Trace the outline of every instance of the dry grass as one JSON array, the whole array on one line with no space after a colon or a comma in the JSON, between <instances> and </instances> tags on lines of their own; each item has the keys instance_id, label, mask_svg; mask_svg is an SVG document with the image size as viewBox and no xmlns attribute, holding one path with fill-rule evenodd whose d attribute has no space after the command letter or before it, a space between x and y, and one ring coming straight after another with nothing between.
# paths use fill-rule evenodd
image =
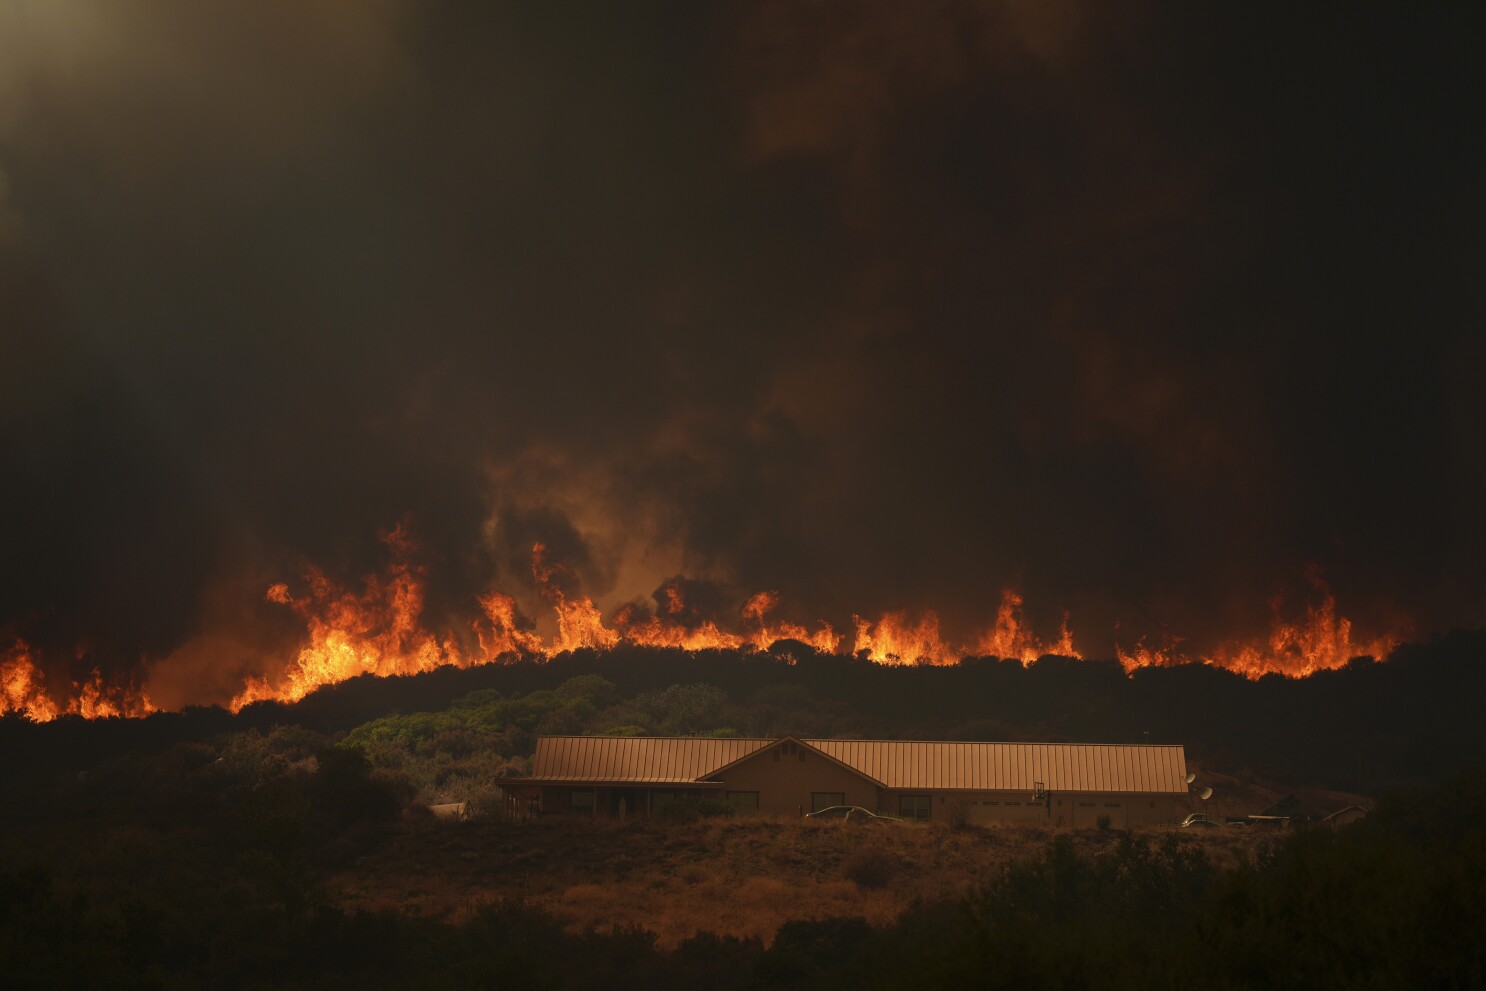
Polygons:
<instances>
[{"instance_id":1,"label":"dry grass","mask_svg":"<svg viewBox=\"0 0 1486 991\"><path fill-rule=\"evenodd\" d=\"M1045 828L950 829L941 824L866 825L758 818L671 823L551 818L522 824L408 820L392 843L335 879L346 908L397 908L456 920L488 902L518 898L555 910L579 930L638 926L656 932L661 945L672 946L702 930L770 941L783 921L851 916L887 924L916 900L933 901L964 894L995 878L1008 862L1039 854L1055 833ZM1181 837L1183 842L1202 843L1219 863L1248 858L1261 838L1236 830ZM864 858L892 862L896 866L882 886L851 881ZM1119 833L1082 830L1065 834L1091 854L1114 845Z\"/></svg>"}]
</instances>

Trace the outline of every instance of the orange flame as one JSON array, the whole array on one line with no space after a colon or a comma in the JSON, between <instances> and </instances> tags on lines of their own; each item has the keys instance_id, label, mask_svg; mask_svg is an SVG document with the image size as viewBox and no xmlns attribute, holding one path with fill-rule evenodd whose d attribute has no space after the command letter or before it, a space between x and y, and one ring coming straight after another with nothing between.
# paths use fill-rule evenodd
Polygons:
<instances>
[{"instance_id":1,"label":"orange flame","mask_svg":"<svg viewBox=\"0 0 1486 991\"><path fill-rule=\"evenodd\" d=\"M613 617L613 621L625 641L641 646L683 649L690 651L714 649L740 649L746 645L743 637L722 631L712 620L706 620L691 628L673 617L687 616L689 608L683 588L673 580L662 586L664 616L647 615L643 609L632 604L621 607Z\"/></svg>"},{"instance_id":2,"label":"orange flame","mask_svg":"<svg viewBox=\"0 0 1486 991\"><path fill-rule=\"evenodd\" d=\"M780 622L771 626L767 621L767 615L777 608L781 598L778 591L762 591L750 597L741 610L742 618L758 626L749 639L749 643L757 650L766 650L780 640L794 640L807 644L820 653L834 653L838 651L843 637L835 633L830 624L822 623L819 630L812 632L802 626L788 622Z\"/></svg>"},{"instance_id":3,"label":"orange flame","mask_svg":"<svg viewBox=\"0 0 1486 991\"><path fill-rule=\"evenodd\" d=\"M482 662L490 662L509 655L542 654L546 652L542 640L538 635L520 629L517 616L518 611L515 598L500 591L492 591L477 598L488 621L488 627L476 622L474 627L480 649Z\"/></svg>"},{"instance_id":4,"label":"orange flame","mask_svg":"<svg viewBox=\"0 0 1486 991\"><path fill-rule=\"evenodd\" d=\"M566 573L566 568L545 563L546 547L538 542L532 549L532 566L533 576L542 595L554 604L558 620L558 636L553 652L565 652L584 648L607 649L617 645L620 638L619 632L604 627L601 613L588 596L570 600L557 581L557 575Z\"/></svg>"},{"instance_id":5,"label":"orange flame","mask_svg":"<svg viewBox=\"0 0 1486 991\"><path fill-rule=\"evenodd\" d=\"M464 667L525 657L543 658L580 649L609 650L621 644L698 651L713 649L763 651L782 640L798 640L823 655L842 651L844 638L825 622L816 630L770 618L782 601L778 590L757 591L742 604L739 631L727 630L690 607L684 581L669 582L656 594L657 612L632 604L619 608L607 624L593 600L580 592L576 574L539 543L532 547L531 572L536 589L555 611L556 633L550 641L527 626L512 595L494 589L477 598L483 616L472 621L463 640L424 627L424 570L412 563L412 544L401 526L380 535L390 552L385 574L367 576L359 593L339 587L315 566L308 569L301 595L282 582L266 589L265 600L293 610L305 623L306 638L280 673L249 677L229 705L234 712L257 700L298 701L317 688L363 675L411 675L446 666ZM1279 600L1272 603L1275 619L1266 642L1225 644L1207 654L1188 654L1174 638L1161 648L1140 640L1130 649L1117 646L1117 657L1128 674L1141 668L1200 663L1229 669L1254 680L1272 672L1293 678L1342 667L1355 655L1388 656L1398 639L1354 640L1351 621L1338 615L1332 594L1313 576L1324 598L1295 623L1282 619ZM1013 659L1027 665L1048 654L1080 658L1066 611L1054 640L1040 640L1026 620L1019 590L1004 588L992 625L967 645L945 640L937 612L887 611L874 620L857 615L851 653L881 664L953 664L966 655ZM156 708L138 687L110 685L96 668L88 679L70 684L65 697L51 692L32 648L20 640L0 653L0 714L15 713L40 722L73 713L87 718L144 715Z\"/></svg>"},{"instance_id":6,"label":"orange flame","mask_svg":"<svg viewBox=\"0 0 1486 991\"><path fill-rule=\"evenodd\" d=\"M905 613L892 611L884 613L875 623L854 615L853 619L856 627L855 654L865 654L872 661L883 664L925 664L942 665L955 663L960 657L940 639L939 620L935 611L926 610L917 622L908 621Z\"/></svg>"},{"instance_id":7,"label":"orange flame","mask_svg":"<svg viewBox=\"0 0 1486 991\"><path fill-rule=\"evenodd\" d=\"M24 641L18 641L0 657L0 714L17 713L37 722L49 721L58 717L62 712L45 692L44 679L33 659L30 648Z\"/></svg>"},{"instance_id":8,"label":"orange flame","mask_svg":"<svg viewBox=\"0 0 1486 991\"><path fill-rule=\"evenodd\" d=\"M415 674L448 664L464 666L468 663L452 640L441 642L418 625L423 603L422 573L408 562L410 547L405 531L399 526L381 536L393 553L387 580L368 576L361 596L338 589L318 568L311 568L307 579L311 589L305 598L295 600L285 585L274 585L266 592L266 600L293 608L307 623L309 638L279 680L251 678L228 706L235 712L257 700L297 701L316 688L368 673L380 676Z\"/></svg>"},{"instance_id":9,"label":"orange flame","mask_svg":"<svg viewBox=\"0 0 1486 991\"><path fill-rule=\"evenodd\" d=\"M1279 599L1270 603L1275 615L1269 640L1263 645L1236 643L1224 644L1210 654L1190 656L1178 650L1175 642L1164 648L1148 648L1142 640L1130 652L1116 646L1118 659L1129 674L1142 667L1167 667L1193 663L1201 663L1230 670L1254 681L1270 673L1298 679L1321 671L1342 668L1354 657L1369 656L1378 659L1386 658L1399 643L1398 638L1384 637L1366 641L1353 641L1351 621L1337 615L1335 598L1321 586L1324 595L1321 605L1307 605L1304 621L1292 624L1281 619Z\"/></svg>"},{"instance_id":10,"label":"orange flame","mask_svg":"<svg viewBox=\"0 0 1486 991\"><path fill-rule=\"evenodd\" d=\"M889 664L953 664L966 655L1015 659L1028 666L1044 655L1053 654L1081 659L1082 655L1075 649L1066 611L1056 641L1046 643L1035 636L1022 614L1023 598L1016 589L1004 589L995 624L972 646L952 646L941 639L937 613L927 609L916 622L909 621L903 612L887 612L874 623L854 616L857 631L855 653L864 652L874 662Z\"/></svg>"},{"instance_id":11,"label":"orange flame","mask_svg":"<svg viewBox=\"0 0 1486 991\"><path fill-rule=\"evenodd\" d=\"M157 710L146 694L130 684L106 684L100 669L95 668L86 681L71 685L72 691L64 704L59 705L47 691L45 678L29 645L17 639L12 646L0 655L0 715L15 713L36 722L47 722L64 715L76 715L89 719L120 717L141 717Z\"/></svg>"},{"instance_id":12,"label":"orange flame","mask_svg":"<svg viewBox=\"0 0 1486 991\"><path fill-rule=\"evenodd\" d=\"M1003 591L1002 603L998 609L995 625L979 641L977 653L982 656L1020 660L1025 665L1030 665L1042 656L1050 654L1081 659L1083 655L1075 649L1069 623L1068 612L1064 612L1058 640L1046 644L1036 638L1022 616L1023 599L1018 591L1008 588Z\"/></svg>"}]
</instances>

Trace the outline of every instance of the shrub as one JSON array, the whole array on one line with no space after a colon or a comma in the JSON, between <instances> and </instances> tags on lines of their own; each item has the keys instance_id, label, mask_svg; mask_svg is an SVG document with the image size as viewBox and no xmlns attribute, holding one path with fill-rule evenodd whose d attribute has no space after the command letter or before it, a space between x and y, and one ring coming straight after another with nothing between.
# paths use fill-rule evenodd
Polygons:
<instances>
[{"instance_id":1,"label":"shrub","mask_svg":"<svg viewBox=\"0 0 1486 991\"><path fill-rule=\"evenodd\" d=\"M704 818L736 815L736 809L731 805L721 800L710 798L694 799L688 798L674 800L659 806L654 814L657 819L673 822L691 822Z\"/></svg>"},{"instance_id":2,"label":"shrub","mask_svg":"<svg viewBox=\"0 0 1486 991\"><path fill-rule=\"evenodd\" d=\"M843 874L847 879L864 888L883 888L898 874L902 865L897 855L886 849L878 847L868 847L855 851L843 863Z\"/></svg>"},{"instance_id":3,"label":"shrub","mask_svg":"<svg viewBox=\"0 0 1486 991\"><path fill-rule=\"evenodd\" d=\"M966 828L969 824L968 804L963 801L953 801L948 806L945 817L946 824L953 830L960 830Z\"/></svg>"}]
</instances>

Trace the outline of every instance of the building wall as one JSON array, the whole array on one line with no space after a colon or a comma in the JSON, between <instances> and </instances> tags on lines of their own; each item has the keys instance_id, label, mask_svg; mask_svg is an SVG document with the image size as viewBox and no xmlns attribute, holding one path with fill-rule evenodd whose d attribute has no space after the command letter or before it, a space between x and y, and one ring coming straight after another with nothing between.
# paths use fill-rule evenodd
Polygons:
<instances>
[{"instance_id":1,"label":"building wall","mask_svg":"<svg viewBox=\"0 0 1486 991\"><path fill-rule=\"evenodd\" d=\"M1030 792L979 792L957 791L918 792L891 789L882 793L877 806L879 814L902 816L903 796L928 794L931 799L931 819L946 819L956 814L956 806L963 806L966 822L983 825L1043 824L1073 828L1096 828L1101 817L1108 816L1111 827L1119 829L1179 822L1185 813L1184 796L1137 794L1055 794L1039 802Z\"/></svg>"},{"instance_id":2,"label":"building wall","mask_svg":"<svg viewBox=\"0 0 1486 991\"><path fill-rule=\"evenodd\" d=\"M600 817L648 817L661 802L675 797L723 799L723 793L717 788L688 788L683 785L651 786L638 786L599 784L588 786L575 784L559 786L549 785L541 787L540 809L546 814L590 814ZM576 792L593 794L591 813L573 807L572 796Z\"/></svg>"},{"instance_id":3,"label":"building wall","mask_svg":"<svg viewBox=\"0 0 1486 991\"><path fill-rule=\"evenodd\" d=\"M759 794L758 810L760 814L781 815L796 815L811 812L813 792L838 792L844 795L843 804L873 809L878 806L878 790L875 784L823 755L800 746L794 754L784 753L782 747L773 747L748 758L716 778L726 783L726 791L751 791Z\"/></svg>"},{"instance_id":4,"label":"building wall","mask_svg":"<svg viewBox=\"0 0 1486 991\"><path fill-rule=\"evenodd\" d=\"M1141 794L1055 793L1048 800L1047 819L1051 825L1082 829L1097 827L1100 818L1108 816L1111 827L1120 829L1180 822L1185 814L1185 796Z\"/></svg>"},{"instance_id":5,"label":"building wall","mask_svg":"<svg viewBox=\"0 0 1486 991\"><path fill-rule=\"evenodd\" d=\"M819 754L800 747L794 755L774 747L751 757L716 778L725 786L703 788L600 785L542 786L541 807L544 812L572 813L571 795L575 791L593 792L593 815L608 816L648 817L661 799L661 794L727 800L727 792L757 792L759 814L793 816L811 811L813 793L842 793L843 804L859 806L895 817L903 816L903 796L929 796L931 820L946 820L957 814L955 806L963 806L966 821L980 825L1042 824L1080 829L1097 827L1100 818L1107 816L1112 827L1121 829L1181 822L1187 810L1185 795L1056 793L1039 802L1030 792L998 792L879 790L873 782Z\"/></svg>"}]
</instances>

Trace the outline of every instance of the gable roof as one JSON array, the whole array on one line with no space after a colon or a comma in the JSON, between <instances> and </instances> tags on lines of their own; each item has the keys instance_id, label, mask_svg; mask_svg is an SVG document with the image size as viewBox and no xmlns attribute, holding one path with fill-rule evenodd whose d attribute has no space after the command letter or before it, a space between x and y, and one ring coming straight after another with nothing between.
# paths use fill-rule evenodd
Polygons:
<instances>
[{"instance_id":1,"label":"gable roof","mask_svg":"<svg viewBox=\"0 0 1486 991\"><path fill-rule=\"evenodd\" d=\"M691 783L768 746L773 740L762 738L638 737L546 736L538 738L531 777L551 781L662 783Z\"/></svg>"},{"instance_id":2,"label":"gable roof","mask_svg":"<svg viewBox=\"0 0 1486 991\"><path fill-rule=\"evenodd\" d=\"M1052 792L1120 792L1183 794L1187 792L1185 755L1180 746L830 740L796 740L890 790L1032 791L1038 782ZM741 760L782 741L762 738L588 737L539 737L531 777L533 781L651 784L700 784Z\"/></svg>"},{"instance_id":3,"label":"gable roof","mask_svg":"<svg viewBox=\"0 0 1486 991\"><path fill-rule=\"evenodd\" d=\"M1187 790L1184 749L1180 746L833 740L811 740L810 745L892 789L1004 791L1033 791L1039 782L1052 792L1125 792L1186 794Z\"/></svg>"},{"instance_id":4,"label":"gable roof","mask_svg":"<svg viewBox=\"0 0 1486 991\"><path fill-rule=\"evenodd\" d=\"M858 768L846 763L814 746L808 741L791 736L787 736L770 742L762 748L746 754L734 761L707 774L708 779L726 774L731 769L749 759L760 756L765 752L787 743L796 744L824 758L829 762L838 765L851 773L863 778L879 788L886 786L882 782L865 773Z\"/></svg>"}]
</instances>

